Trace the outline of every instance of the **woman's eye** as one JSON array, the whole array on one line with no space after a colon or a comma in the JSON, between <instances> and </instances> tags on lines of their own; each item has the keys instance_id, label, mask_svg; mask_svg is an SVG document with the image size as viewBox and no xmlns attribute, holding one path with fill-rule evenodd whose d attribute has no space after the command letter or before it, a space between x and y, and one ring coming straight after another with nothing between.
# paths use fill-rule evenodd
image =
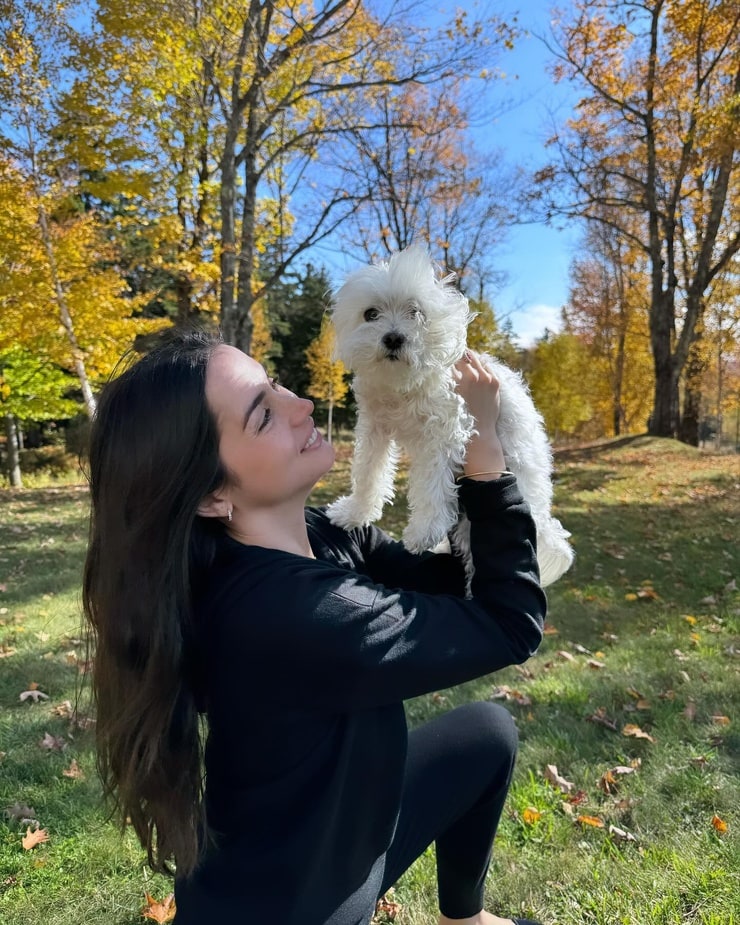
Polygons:
<instances>
[{"instance_id":1,"label":"woman's eye","mask_svg":"<svg viewBox=\"0 0 740 925\"><path fill-rule=\"evenodd\" d=\"M369 322L375 320L379 317L380 313L377 308L372 307L365 310L364 315L364 319Z\"/></svg>"},{"instance_id":2,"label":"woman's eye","mask_svg":"<svg viewBox=\"0 0 740 925\"><path fill-rule=\"evenodd\" d=\"M258 429L258 432L262 431L267 424L268 424L272 417L272 413L270 407L265 407L264 415L263 420Z\"/></svg>"}]
</instances>

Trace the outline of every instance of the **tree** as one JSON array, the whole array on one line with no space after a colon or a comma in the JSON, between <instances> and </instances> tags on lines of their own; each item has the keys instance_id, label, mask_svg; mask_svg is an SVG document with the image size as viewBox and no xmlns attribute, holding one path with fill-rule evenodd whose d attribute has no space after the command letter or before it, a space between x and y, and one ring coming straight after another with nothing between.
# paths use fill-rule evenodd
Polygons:
<instances>
[{"instance_id":1,"label":"tree","mask_svg":"<svg viewBox=\"0 0 740 925\"><path fill-rule=\"evenodd\" d=\"M358 156L347 159L343 168L349 185L365 191L360 208L350 216L342 231L342 238L350 250L361 248L368 260L377 260L408 246L413 241L424 240L447 273L456 272L464 289L470 290L476 280L478 298L484 298L485 284L497 280L491 257L503 240L506 226L515 220L507 204L513 202L513 181L501 170L498 152L489 152L486 158L481 157L465 136L469 121L460 86L443 88L412 85L399 88L391 87L379 91L371 103L374 127L359 126L353 133ZM499 34L502 47L514 36ZM474 98L467 104L474 107L478 101Z\"/></svg>"},{"instance_id":2,"label":"tree","mask_svg":"<svg viewBox=\"0 0 740 925\"><path fill-rule=\"evenodd\" d=\"M560 25L551 48L557 56L555 77L572 81L584 91L576 116L552 140L559 160L538 174L546 216L575 216L613 226L645 253L649 261L651 292L649 321L655 380L650 432L665 437L679 434L679 382L686 369L693 345L701 337L703 313L712 280L722 273L740 247L740 182L738 177L740 65L740 9L728 0L576 0L574 17ZM681 435L695 443L694 421Z\"/></svg>"},{"instance_id":3,"label":"tree","mask_svg":"<svg viewBox=\"0 0 740 925\"><path fill-rule=\"evenodd\" d=\"M570 298L563 310L565 330L578 336L584 344L592 361L602 372L599 404L605 408L604 432L617 436L635 429L644 430L650 410L649 397L652 390L652 370L650 360L648 320L648 278L644 271L644 256L615 228L604 223L594 223L587 227L581 254L572 264Z\"/></svg>"},{"instance_id":4,"label":"tree","mask_svg":"<svg viewBox=\"0 0 740 925\"><path fill-rule=\"evenodd\" d=\"M329 442L332 442L332 419L334 406L343 406L348 390L345 365L339 360L334 360L334 351L335 341L334 330L327 316L323 316L319 336L311 343L306 351L306 359L310 377L308 392L314 398L327 403L328 411L327 433Z\"/></svg>"},{"instance_id":5,"label":"tree","mask_svg":"<svg viewBox=\"0 0 740 925\"><path fill-rule=\"evenodd\" d=\"M142 296L142 310L151 315L166 315L182 325L195 315L218 311L218 262L216 232L218 192L216 143L222 136L209 75L207 53L201 53L208 21L208 3L141 0L134 5L116 0L99 0L88 31L74 36L76 80L60 101L62 138L58 142L66 162L77 168L80 195L103 216L119 251L119 269L132 290Z\"/></svg>"},{"instance_id":6,"label":"tree","mask_svg":"<svg viewBox=\"0 0 740 925\"><path fill-rule=\"evenodd\" d=\"M593 370L583 343L574 334L562 333L546 336L536 344L529 359L530 368L528 379L535 405L544 417L546 428L554 442L577 433L582 426L593 419L594 411L590 397L594 391L591 387L593 376Z\"/></svg>"},{"instance_id":7,"label":"tree","mask_svg":"<svg viewBox=\"0 0 740 925\"><path fill-rule=\"evenodd\" d=\"M19 345L0 350L0 413L4 419L6 439L6 473L11 487L22 487L20 464L18 452L18 422L51 420L72 417L78 412L78 403L68 398L75 381L71 376L48 361L34 355Z\"/></svg>"},{"instance_id":8,"label":"tree","mask_svg":"<svg viewBox=\"0 0 740 925\"><path fill-rule=\"evenodd\" d=\"M95 410L94 379L107 374L138 331L148 327L133 318L137 302L128 298L94 211L84 211L77 195L77 176L56 152L57 100L65 82L64 53L69 46L68 22L69 5L62 2L52 5L27 0L9 3L0 23L0 209L0 269L8 271L0 274L0 349L15 343L24 345L31 354L75 373L86 411L91 417Z\"/></svg>"},{"instance_id":9,"label":"tree","mask_svg":"<svg viewBox=\"0 0 740 925\"><path fill-rule=\"evenodd\" d=\"M326 268L316 268L310 263L295 274L286 274L269 292L266 300L272 331L274 369L280 380L298 395L309 394L310 375L306 363L306 352L312 342L319 336L322 322L329 302L331 285Z\"/></svg>"},{"instance_id":10,"label":"tree","mask_svg":"<svg viewBox=\"0 0 740 925\"><path fill-rule=\"evenodd\" d=\"M350 188L329 168L352 154L342 142L355 134L356 127L373 123L366 116L373 96L384 86L451 79L453 74L473 68L481 51L490 52L490 32L481 35L480 24L467 22L466 14L456 14L455 29L432 34L398 18L393 3L386 22L370 16L361 0L329 0L309 6L288 7L252 0L243 14L231 22L230 68L223 75L213 70L214 84L226 127L220 159L221 185L221 321L228 340L249 349L251 305L310 247L330 235L355 208L365 192ZM280 256L270 277L254 288L258 250L255 234L259 217L258 200L260 189L270 193L274 234ZM240 234L237 225L237 179L241 171L244 192L241 203ZM314 185L318 195L309 197L305 192ZM421 4L411 4L406 11L423 8ZM299 206L289 213L290 204L298 199Z\"/></svg>"}]
</instances>

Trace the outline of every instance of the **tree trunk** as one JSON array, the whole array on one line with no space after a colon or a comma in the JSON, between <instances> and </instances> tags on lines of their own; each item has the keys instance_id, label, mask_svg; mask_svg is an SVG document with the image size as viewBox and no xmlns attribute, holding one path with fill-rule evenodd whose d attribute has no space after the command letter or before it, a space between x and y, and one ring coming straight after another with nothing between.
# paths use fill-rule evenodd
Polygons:
<instances>
[{"instance_id":1,"label":"tree trunk","mask_svg":"<svg viewBox=\"0 0 740 925\"><path fill-rule=\"evenodd\" d=\"M18 445L16 420L13 414L4 414L5 424L7 455L6 466L7 475L11 488L23 488L20 465L20 461Z\"/></svg>"},{"instance_id":2,"label":"tree trunk","mask_svg":"<svg viewBox=\"0 0 740 925\"><path fill-rule=\"evenodd\" d=\"M675 368L672 346L674 328L673 319L673 301L672 292L661 292L658 297L653 289L653 303L650 315L650 331L654 365L655 380L653 409L648 427L650 435L664 437L675 437L677 432L678 402L678 378Z\"/></svg>"},{"instance_id":3,"label":"tree trunk","mask_svg":"<svg viewBox=\"0 0 740 925\"><path fill-rule=\"evenodd\" d=\"M220 216L221 220L221 244L220 267L221 282L220 299L220 323L225 342L234 345L236 332L235 296L236 243L235 224L236 174L235 149L237 130L236 115L228 127L221 164Z\"/></svg>"},{"instance_id":4,"label":"tree trunk","mask_svg":"<svg viewBox=\"0 0 740 925\"><path fill-rule=\"evenodd\" d=\"M183 274L178 274L174 280L175 287L177 310L176 322L177 326L182 327L187 325L192 315L195 313L192 299L193 295L193 289L192 280L187 276Z\"/></svg>"},{"instance_id":5,"label":"tree trunk","mask_svg":"<svg viewBox=\"0 0 740 925\"><path fill-rule=\"evenodd\" d=\"M240 242L236 292L236 309L235 346L248 354L250 350L253 328L252 309L254 302L253 282L255 271L255 230L257 218L257 186L259 179L256 163L256 147L248 136L244 168L245 187L243 201L241 238ZM247 126L248 133L254 131L251 116Z\"/></svg>"},{"instance_id":6,"label":"tree trunk","mask_svg":"<svg viewBox=\"0 0 740 925\"><path fill-rule=\"evenodd\" d=\"M39 195L38 200L38 206L39 226L41 231L43 244L46 254L51 278L61 322L69 341L74 368L81 386L85 407L89 418L93 418L96 408L96 403L86 371L83 352L78 343L66 298L59 276L54 250L45 209Z\"/></svg>"},{"instance_id":7,"label":"tree trunk","mask_svg":"<svg viewBox=\"0 0 740 925\"><path fill-rule=\"evenodd\" d=\"M685 381L683 409L678 436L681 441L693 446L699 446L702 394L701 388L703 375L706 370L706 364L701 355L701 335L699 334L692 345L685 367Z\"/></svg>"}]
</instances>

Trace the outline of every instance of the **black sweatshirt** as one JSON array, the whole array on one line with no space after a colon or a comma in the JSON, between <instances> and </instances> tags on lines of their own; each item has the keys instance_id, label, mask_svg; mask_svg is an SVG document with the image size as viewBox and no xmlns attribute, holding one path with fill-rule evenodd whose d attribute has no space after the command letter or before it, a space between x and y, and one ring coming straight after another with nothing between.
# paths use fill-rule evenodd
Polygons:
<instances>
[{"instance_id":1,"label":"black sweatshirt","mask_svg":"<svg viewBox=\"0 0 740 925\"><path fill-rule=\"evenodd\" d=\"M375 527L345 531L332 525L322 511L307 509L306 518L315 559L224 539L198 621L204 627L201 667L207 680L206 811L213 842L193 876L176 881L177 925L209 925L214 922L262 925L358 925L371 919L383 874L384 854L391 840L399 810L407 737L403 700L461 683L528 658L540 644L546 603L538 582L534 524L512 476L489 482L462 481L459 499L471 522L471 547L475 569L471 599L465 599L462 563L452 555L414 555Z\"/></svg>"}]
</instances>

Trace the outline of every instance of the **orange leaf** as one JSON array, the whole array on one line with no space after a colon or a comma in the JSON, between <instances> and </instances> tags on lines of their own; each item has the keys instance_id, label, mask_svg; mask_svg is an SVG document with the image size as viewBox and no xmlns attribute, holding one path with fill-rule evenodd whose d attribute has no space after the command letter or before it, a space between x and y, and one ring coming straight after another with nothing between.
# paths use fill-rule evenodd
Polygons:
<instances>
[{"instance_id":1,"label":"orange leaf","mask_svg":"<svg viewBox=\"0 0 740 925\"><path fill-rule=\"evenodd\" d=\"M84 780L85 776L84 773L77 763L76 759L72 758L69 769L65 769L61 772L63 776L74 779Z\"/></svg>"},{"instance_id":2,"label":"orange leaf","mask_svg":"<svg viewBox=\"0 0 740 925\"><path fill-rule=\"evenodd\" d=\"M711 719L714 724L726 726L730 724L730 718L726 716L722 715L712 715Z\"/></svg>"},{"instance_id":3,"label":"orange leaf","mask_svg":"<svg viewBox=\"0 0 740 925\"><path fill-rule=\"evenodd\" d=\"M717 815L715 814L712 818L711 822L716 831L721 834L726 832L728 828L728 824Z\"/></svg>"},{"instance_id":4,"label":"orange leaf","mask_svg":"<svg viewBox=\"0 0 740 925\"><path fill-rule=\"evenodd\" d=\"M656 740L650 735L642 730L639 726L632 724L626 724L622 730L622 735L629 737L642 738L654 743Z\"/></svg>"},{"instance_id":5,"label":"orange leaf","mask_svg":"<svg viewBox=\"0 0 740 925\"><path fill-rule=\"evenodd\" d=\"M603 820L598 817L587 815L579 815L575 820L580 824L597 828L604 828L605 824Z\"/></svg>"},{"instance_id":6,"label":"orange leaf","mask_svg":"<svg viewBox=\"0 0 740 925\"><path fill-rule=\"evenodd\" d=\"M522 814L522 819L524 823L528 825L532 825L542 817L542 813L530 807L527 807Z\"/></svg>"},{"instance_id":7,"label":"orange leaf","mask_svg":"<svg viewBox=\"0 0 740 925\"><path fill-rule=\"evenodd\" d=\"M39 844L48 841L49 837L47 831L43 829L32 830L29 825L27 829L25 836L22 837L22 845L25 850L31 850Z\"/></svg>"},{"instance_id":8,"label":"orange leaf","mask_svg":"<svg viewBox=\"0 0 740 925\"><path fill-rule=\"evenodd\" d=\"M141 913L144 918L150 919L160 924L165 923L172 922L175 917L176 910L174 898L174 894L169 894L165 899L160 902L157 901L147 893L145 893L147 904L142 910Z\"/></svg>"}]
</instances>

